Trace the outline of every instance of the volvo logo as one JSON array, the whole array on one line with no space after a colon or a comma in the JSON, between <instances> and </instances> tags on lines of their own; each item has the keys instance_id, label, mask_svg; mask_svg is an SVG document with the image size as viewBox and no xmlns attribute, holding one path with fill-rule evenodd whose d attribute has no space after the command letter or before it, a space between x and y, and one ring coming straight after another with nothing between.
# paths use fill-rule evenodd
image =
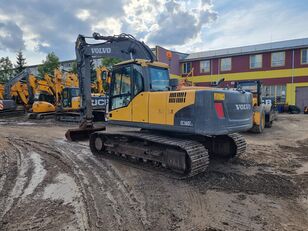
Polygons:
<instances>
[{"instance_id":1,"label":"volvo logo","mask_svg":"<svg viewBox=\"0 0 308 231\"><path fill-rule=\"evenodd\" d=\"M237 110L251 110L251 105L249 104L235 104Z\"/></svg>"},{"instance_id":2,"label":"volvo logo","mask_svg":"<svg viewBox=\"0 0 308 231\"><path fill-rule=\"evenodd\" d=\"M111 53L111 48L91 48L92 55L93 54L107 54Z\"/></svg>"}]
</instances>

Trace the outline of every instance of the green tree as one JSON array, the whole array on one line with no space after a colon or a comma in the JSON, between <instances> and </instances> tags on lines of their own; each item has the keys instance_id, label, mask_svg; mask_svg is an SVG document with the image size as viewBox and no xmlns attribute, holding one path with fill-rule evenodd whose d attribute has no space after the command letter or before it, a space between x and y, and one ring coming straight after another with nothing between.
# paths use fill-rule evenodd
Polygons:
<instances>
[{"instance_id":1,"label":"green tree","mask_svg":"<svg viewBox=\"0 0 308 231\"><path fill-rule=\"evenodd\" d=\"M69 71L75 74L77 74L77 63L75 60L72 64L71 69Z\"/></svg>"},{"instance_id":2,"label":"green tree","mask_svg":"<svg viewBox=\"0 0 308 231\"><path fill-rule=\"evenodd\" d=\"M14 74L13 65L9 58L7 57L1 57L0 60L0 82L4 82L4 83L8 81L13 75Z\"/></svg>"},{"instance_id":3,"label":"green tree","mask_svg":"<svg viewBox=\"0 0 308 231\"><path fill-rule=\"evenodd\" d=\"M55 54L53 51L46 56L46 60L43 60L42 62L43 64L38 67L39 76L42 77L43 77L45 73L50 74L48 75L53 75L55 69L59 68L60 64L59 59Z\"/></svg>"},{"instance_id":4,"label":"green tree","mask_svg":"<svg viewBox=\"0 0 308 231\"><path fill-rule=\"evenodd\" d=\"M25 68L26 62L24 57L23 56L22 50L19 50L16 57L16 61L15 70L16 74L18 74L22 72Z\"/></svg>"},{"instance_id":5,"label":"green tree","mask_svg":"<svg viewBox=\"0 0 308 231\"><path fill-rule=\"evenodd\" d=\"M110 70L112 67L114 65L122 61L120 60L122 59L116 58L109 57L102 59L101 64L101 65L106 67Z\"/></svg>"}]
</instances>

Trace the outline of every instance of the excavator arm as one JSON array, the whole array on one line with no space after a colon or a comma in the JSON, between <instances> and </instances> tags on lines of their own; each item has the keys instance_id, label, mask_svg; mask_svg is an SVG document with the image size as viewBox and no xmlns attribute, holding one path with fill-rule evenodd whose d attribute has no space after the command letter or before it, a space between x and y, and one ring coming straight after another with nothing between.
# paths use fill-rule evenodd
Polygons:
<instances>
[{"instance_id":1,"label":"excavator arm","mask_svg":"<svg viewBox=\"0 0 308 231\"><path fill-rule=\"evenodd\" d=\"M121 33L123 34L112 36L103 36L98 33L93 33L92 37L88 37L81 35L78 36L75 46L76 57L77 61L77 68L81 98L81 121L79 129L70 129L66 134L67 139L74 140L87 139L92 132L105 129L104 127L98 128L93 128L92 102L91 93L91 60L94 59L109 57L120 58L122 61L134 59L143 59L153 61L157 61L156 57L150 48L144 43L135 39L132 35ZM87 38L104 41L100 43L91 44L86 41Z\"/></svg>"}]
</instances>

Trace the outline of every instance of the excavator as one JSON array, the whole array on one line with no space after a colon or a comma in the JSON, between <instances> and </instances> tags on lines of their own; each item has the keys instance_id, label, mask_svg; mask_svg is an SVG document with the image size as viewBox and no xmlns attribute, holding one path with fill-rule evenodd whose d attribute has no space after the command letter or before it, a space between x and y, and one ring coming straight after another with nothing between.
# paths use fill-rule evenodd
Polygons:
<instances>
[{"instance_id":1,"label":"excavator","mask_svg":"<svg viewBox=\"0 0 308 231\"><path fill-rule=\"evenodd\" d=\"M245 152L246 148L246 141L238 132L249 130L252 126L252 94L245 91L229 90L214 88L176 90L176 81L170 81L168 65L157 61L156 57L147 45L128 34L122 34L114 36L103 36L95 32L91 38L79 34L75 46L80 93L82 98L81 105L82 120L78 129L70 129L65 133L67 140L74 141L89 139L90 148L93 154L151 165L167 171L182 178L190 177L205 172L209 163L209 156L225 158L232 158ZM109 92L108 119L108 124L121 125L123 129L114 132L103 126L94 126L92 113L91 92L91 58L115 57L124 60L113 67ZM90 38L104 42L90 44L86 40ZM130 126L137 129L129 129Z\"/></svg>"},{"instance_id":2,"label":"excavator","mask_svg":"<svg viewBox=\"0 0 308 231\"><path fill-rule=\"evenodd\" d=\"M64 84L60 95L60 99L57 108L56 119L61 121L80 122L80 104L81 98L80 100L79 81L77 75L73 73L66 73L64 80ZM104 83L107 81L102 79L102 76L107 76L109 72L106 67L101 67L96 69L96 81L90 85L93 93L91 93L92 98L93 114L96 121L105 121L105 111L108 98L104 89Z\"/></svg>"},{"instance_id":3,"label":"excavator","mask_svg":"<svg viewBox=\"0 0 308 231\"><path fill-rule=\"evenodd\" d=\"M4 89L2 90L3 98L4 109L1 113L1 115L22 114L29 108L30 108L29 99L29 95L27 90L28 86L27 87L26 79L29 74L28 70L26 69L9 80L3 87Z\"/></svg>"},{"instance_id":4,"label":"excavator","mask_svg":"<svg viewBox=\"0 0 308 231\"><path fill-rule=\"evenodd\" d=\"M110 77L109 75L110 71L104 66L96 68L96 81L93 82L91 86L92 90L92 93L100 94L104 95L106 94L105 90L109 84L110 82Z\"/></svg>"},{"instance_id":5,"label":"excavator","mask_svg":"<svg viewBox=\"0 0 308 231\"><path fill-rule=\"evenodd\" d=\"M48 116L53 116L55 112L56 108L57 93L55 85L51 77L47 74L45 74L43 79L39 79L32 74L31 73L28 77L29 94L31 95L33 99L32 106L28 113L28 118L33 119L42 119Z\"/></svg>"},{"instance_id":6,"label":"excavator","mask_svg":"<svg viewBox=\"0 0 308 231\"><path fill-rule=\"evenodd\" d=\"M268 128L272 127L273 122L276 118L277 116L277 112L275 109L274 104L271 100L267 99L266 101L265 97L262 97L262 84L260 80L253 80L251 81L237 81L234 83L234 87L240 90L251 92L253 96L253 126L250 130L251 132L256 133L262 133L264 130L264 128Z\"/></svg>"}]
</instances>

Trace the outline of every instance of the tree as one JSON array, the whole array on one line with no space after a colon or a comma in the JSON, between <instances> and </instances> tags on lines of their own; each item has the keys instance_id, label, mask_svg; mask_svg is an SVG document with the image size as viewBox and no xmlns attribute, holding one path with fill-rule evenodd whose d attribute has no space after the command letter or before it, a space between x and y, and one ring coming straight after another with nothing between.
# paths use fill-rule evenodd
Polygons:
<instances>
[{"instance_id":1,"label":"tree","mask_svg":"<svg viewBox=\"0 0 308 231\"><path fill-rule=\"evenodd\" d=\"M112 67L114 65L122 61L120 60L122 59L116 58L109 57L102 59L101 64L101 65L106 67L110 70Z\"/></svg>"},{"instance_id":2,"label":"tree","mask_svg":"<svg viewBox=\"0 0 308 231\"><path fill-rule=\"evenodd\" d=\"M55 54L53 51L46 56L46 60L42 60L43 64L38 67L39 76L42 77L43 77L45 73L50 74L48 75L53 75L55 69L59 68L60 64L59 59Z\"/></svg>"},{"instance_id":3,"label":"tree","mask_svg":"<svg viewBox=\"0 0 308 231\"><path fill-rule=\"evenodd\" d=\"M16 74L18 74L22 72L25 68L25 66L26 62L24 57L23 56L22 50L19 50L16 57L16 61L15 70Z\"/></svg>"},{"instance_id":4,"label":"tree","mask_svg":"<svg viewBox=\"0 0 308 231\"><path fill-rule=\"evenodd\" d=\"M70 70L69 71L75 74L77 74L77 63L75 60L72 64L72 66Z\"/></svg>"},{"instance_id":5,"label":"tree","mask_svg":"<svg viewBox=\"0 0 308 231\"><path fill-rule=\"evenodd\" d=\"M1 57L0 60L0 82L7 82L12 76L14 74L13 65L9 58L7 57Z\"/></svg>"}]
</instances>

